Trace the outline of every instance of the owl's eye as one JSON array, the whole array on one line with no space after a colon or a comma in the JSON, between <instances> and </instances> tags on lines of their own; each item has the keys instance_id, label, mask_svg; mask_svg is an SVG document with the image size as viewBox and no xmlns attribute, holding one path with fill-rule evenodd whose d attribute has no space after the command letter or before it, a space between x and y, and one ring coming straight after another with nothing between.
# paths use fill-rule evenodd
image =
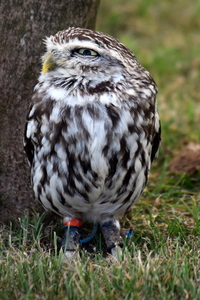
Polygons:
<instances>
[{"instance_id":1,"label":"owl's eye","mask_svg":"<svg viewBox=\"0 0 200 300\"><path fill-rule=\"evenodd\" d=\"M98 56L98 53L95 51L90 49L80 48L82 49L77 49L75 52L84 56Z\"/></svg>"}]
</instances>

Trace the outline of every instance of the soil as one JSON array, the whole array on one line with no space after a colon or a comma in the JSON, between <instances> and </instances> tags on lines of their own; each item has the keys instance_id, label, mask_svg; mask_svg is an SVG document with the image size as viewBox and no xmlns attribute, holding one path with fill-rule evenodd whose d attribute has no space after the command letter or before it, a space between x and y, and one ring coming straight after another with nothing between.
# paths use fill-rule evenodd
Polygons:
<instances>
[{"instance_id":1,"label":"soil","mask_svg":"<svg viewBox=\"0 0 200 300\"><path fill-rule=\"evenodd\" d=\"M191 143L187 145L184 150L169 163L169 170L173 172L178 172L187 174L191 175L196 173L199 169L200 171L200 146L199 144L195 144Z\"/></svg>"}]
</instances>

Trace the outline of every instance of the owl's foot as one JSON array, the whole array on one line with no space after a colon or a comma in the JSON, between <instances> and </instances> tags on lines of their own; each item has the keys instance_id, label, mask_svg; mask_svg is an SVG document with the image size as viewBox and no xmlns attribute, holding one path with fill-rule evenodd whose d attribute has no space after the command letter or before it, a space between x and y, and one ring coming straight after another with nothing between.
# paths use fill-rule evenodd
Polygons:
<instances>
[{"instance_id":1,"label":"owl's foot","mask_svg":"<svg viewBox=\"0 0 200 300\"><path fill-rule=\"evenodd\" d=\"M74 263L81 260L81 257L78 251L72 251L66 250L63 255L63 261L69 263Z\"/></svg>"},{"instance_id":2,"label":"owl's foot","mask_svg":"<svg viewBox=\"0 0 200 300\"><path fill-rule=\"evenodd\" d=\"M64 238L62 242L61 246L65 254L70 257L73 256L74 251L79 247L79 242L81 237L82 227L82 220L80 219L76 219L64 218Z\"/></svg>"},{"instance_id":3,"label":"owl's foot","mask_svg":"<svg viewBox=\"0 0 200 300\"><path fill-rule=\"evenodd\" d=\"M118 220L111 218L110 218L103 220L101 223L101 231L104 237L106 243L107 249L108 252L112 254L110 255L116 256L121 253L122 239L121 241L120 232L120 225Z\"/></svg>"}]
</instances>

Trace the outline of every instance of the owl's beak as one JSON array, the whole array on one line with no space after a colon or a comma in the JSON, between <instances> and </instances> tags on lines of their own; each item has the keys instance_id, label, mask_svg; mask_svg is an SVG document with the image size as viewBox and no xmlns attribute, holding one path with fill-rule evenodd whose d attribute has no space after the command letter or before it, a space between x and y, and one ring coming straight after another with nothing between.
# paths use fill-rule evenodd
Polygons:
<instances>
[{"instance_id":1,"label":"owl's beak","mask_svg":"<svg viewBox=\"0 0 200 300\"><path fill-rule=\"evenodd\" d=\"M52 56L54 55L51 53L45 58L42 68L42 74L45 75L50 68L51 66L55 64L55 61L54 63Z\"/></svg>"}]
</instances>

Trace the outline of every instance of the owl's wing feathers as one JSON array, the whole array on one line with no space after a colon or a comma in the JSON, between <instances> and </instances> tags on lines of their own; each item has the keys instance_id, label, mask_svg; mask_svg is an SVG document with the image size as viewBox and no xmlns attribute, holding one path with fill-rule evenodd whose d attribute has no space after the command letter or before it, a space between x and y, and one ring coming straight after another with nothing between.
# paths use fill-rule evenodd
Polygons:
<instances>
[{"instance_id":1,"label":"owl's wing feathers","mask_svg":"<svg viewBox=\"0 0 200 300\"><path fill-rule=\"evenodd\" d=\"M27 131L28 121L25 126L24 139L24 150L27 156L28 160L30 164L31 165L32 165L34 154L34 146L31 140L31 138L28 138L27 135Z\"/></svg>"},{"instance_id":2,"label":"owl's wing feathers","mask_svg":"<svg viewBox=\"0 0 200 300\"><path fill-rule=\"evenodd\" d=\"M157 127L155 133L152 143L152 147L151 158L151 162L153 162L155 158L156 159L158 155L158 152L161 141L161 126L159 118L158 121L158 129Z\"/></svg>"},{"instance_id":3,"label":"owl's wing feathers","mask_svg":"<svg viewBox=\"0 0 200 300\"><path fill-rule=\"evenodd\" d=\"M30 120L29 115L33 107L33 103L30 107L26 120L25 128L24 133L24 141L23 139L24 145L24 150L26 154L30 165L32 166L34 155L34 145L31 138L32 133L30 129Z\"/></svg>"}]
</instances>

